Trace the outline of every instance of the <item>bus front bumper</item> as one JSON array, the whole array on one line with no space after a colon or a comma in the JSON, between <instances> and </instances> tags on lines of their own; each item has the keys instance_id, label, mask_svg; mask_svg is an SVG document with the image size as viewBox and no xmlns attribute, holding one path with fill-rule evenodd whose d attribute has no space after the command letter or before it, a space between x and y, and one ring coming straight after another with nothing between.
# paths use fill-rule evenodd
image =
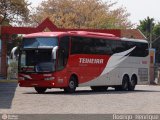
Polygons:
<instances>
[{"instance_id":1,"label":"bus front bumper","mask_svg":"<svg viewBox=\"0 0 160 120\"><path fill-rule=\"evenodd\" d=\"M56 87L55 84L55 82L53 81L31 81L23 80L19 80L18 82L20 87L43 87L52 88Z\"/></svg>"}]
</instances>

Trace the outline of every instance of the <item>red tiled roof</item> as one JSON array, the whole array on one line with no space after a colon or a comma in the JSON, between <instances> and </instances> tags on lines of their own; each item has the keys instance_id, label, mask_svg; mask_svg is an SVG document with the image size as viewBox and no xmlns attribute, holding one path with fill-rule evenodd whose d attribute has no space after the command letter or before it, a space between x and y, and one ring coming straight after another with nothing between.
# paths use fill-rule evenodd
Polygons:
<instances>
[{"instance_id":1,"label":"red tiled roof","mask_svg":"<svg viewBox=\"0 0 160 120\"><path fill-rule=\"evenodd\" d=\"M131 38L138 39L146 39L146 38L142 32L138 29L122 29L121 32L121 37Z\"/></svg>"}]
</instances>

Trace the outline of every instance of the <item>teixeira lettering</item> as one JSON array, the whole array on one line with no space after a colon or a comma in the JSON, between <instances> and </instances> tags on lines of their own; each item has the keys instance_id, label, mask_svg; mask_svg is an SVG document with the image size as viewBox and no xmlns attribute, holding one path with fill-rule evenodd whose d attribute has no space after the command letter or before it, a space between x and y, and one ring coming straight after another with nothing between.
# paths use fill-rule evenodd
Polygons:
<instances>
[{"instance_id":1,"label":"teixeira lettering","mask_svg":"<svg viewBox=\"0 0 160 120\"><path fill-rule=\"evenodd\" d=\"M94 64L103 64L104 60L105 59L101 59L87 58L79 58L79 63L83 63Z\"/></svg>"}]
</instances>

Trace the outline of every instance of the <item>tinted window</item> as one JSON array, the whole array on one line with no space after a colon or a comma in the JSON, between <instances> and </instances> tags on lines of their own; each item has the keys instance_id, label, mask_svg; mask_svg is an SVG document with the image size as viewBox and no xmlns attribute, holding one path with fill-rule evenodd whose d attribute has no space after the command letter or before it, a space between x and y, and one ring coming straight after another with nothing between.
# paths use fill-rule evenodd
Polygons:
<instances>
[{"instance_id":1,"label":"tinted window","mask_svg":"<svg viewBox=\"0 0 160 120\"><path fill-rule=\"evenodd\" d=\"M130 54L129 56L139 57L143 57L147 56L149 51L148 50L148 44L146 43L139 42L125 41L112 41L112 46L111 44L113 53L116 53L123 52L130 49L134 47L136 47Z\"/></svg>"},{"instance_id":2,"label":"tinted window","mask_svg":"<svg viewBox=\"0 0 160 120\"><path fill-rule=\"evenodd\" d=\"M89 54L93 52L95 47L94 48L95 44L93 40L92 42L92 39L88 38L76 37L72 37L71 39L71 43L72 47L71 50L71 54Z\"/></svg>"},{"instance_id":3,"label":"tinted window","mask_svg":"<svg viewBox=\"0 0 160 120\"><path fill-rule=\"evenodd\" d=\"M111 55L117 53L123 52L132 48L136 46L136 47L130 54L130 56L140 57L144 57L148 55L148 44L146 43L137 42L127 41L116 40L102 39L94 38L76 37L72 37L71 40L71 54L92 54L107 55Z\"/></svg>"},{"instance_id":4,"label":"tinted window","mask_svg":"<svg viewBox=\"0 0 160 120\"><path fill-rule=\"evenodd\" d=\"M111 47L111 43L112 44L110 40L98 39L96 39L95 42L96 46L96 50L97 54L98 54L107 55L105 54L111 55L113 52Z\"/></svg>"},{"instance_id":5,"label":"tinted window","mask_svg":"<svg viewBox=\"0 0 160 120\"><path fill-rule=\"evenodd\" d=\"M131 54L131 56L144 57L146 57L149 53L148 48L148 44L146 43L134 42L133 45L136 46L136 47Z\"/></svg>"},{"instance_id":6,"label":"tinted window","mask_svg":"<svg viewBox=\"0 0 160 120\"><path fill-rule=\"evenodd\" d=\"M108 41L103 39L89 38L85 37L87 38L79 37L72 37L71 40L71 54L98 54L103 55L108 54L112 54L111 43Z\"/></svg>"},{"instance_id":7,"label":"tinted window","mask_svg":"<svg viewBox=\"0 0 160 120\"><path fill-rule=\"evenodd\" d=\"M64 37L60 38L59 44L58 55L58 70L62 70L65 66L67 64L69 53L69 37L65 36L67 37Z\"/></svg>"}]
</instances>

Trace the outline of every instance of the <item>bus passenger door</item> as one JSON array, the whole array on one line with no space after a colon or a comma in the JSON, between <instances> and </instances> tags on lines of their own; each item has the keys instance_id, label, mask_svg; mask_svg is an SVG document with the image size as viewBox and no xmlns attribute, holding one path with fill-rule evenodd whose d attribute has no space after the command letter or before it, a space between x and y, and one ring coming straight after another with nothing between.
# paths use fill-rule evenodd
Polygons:
<instances>
[{"instance_id":1,"label":"bus passenger door","mask_svg":"<svg viewBox=\"0 0 160 120\"><path fill-rule=\"evenodd\" d=\"M58 79L57 83L59 84L66 85L68 81L67 68L66 68L67 66L69 54L69 37L67 36L60 38L59 43L58 53L57 64L57 71L58 71L57 73Z\"/></svg>"}]
</instances>

